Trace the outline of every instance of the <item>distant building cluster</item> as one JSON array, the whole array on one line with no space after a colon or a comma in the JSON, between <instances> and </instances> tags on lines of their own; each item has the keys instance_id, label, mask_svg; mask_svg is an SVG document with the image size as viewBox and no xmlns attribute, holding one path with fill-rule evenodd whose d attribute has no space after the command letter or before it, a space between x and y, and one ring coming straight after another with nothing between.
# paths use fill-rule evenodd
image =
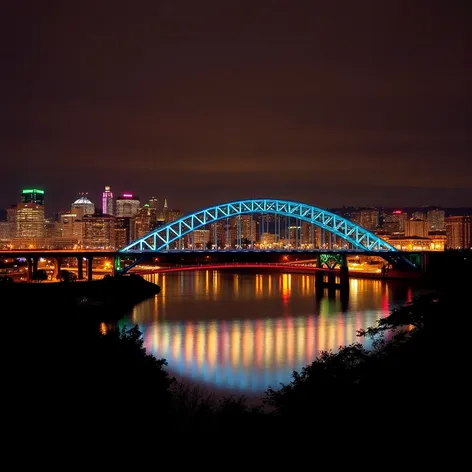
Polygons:
<instances>
[{"instance_id":1,"label":"distant building cluster","mask_svg":"<svg viewBox=\"0 0 472 472\"><path fill-rule=\"evenodd\" d=\"M23 249L27 248L46 249L115 249L125 246L135 239L141 237L155 228L182 216L182 211L169 209L166 200L160 209L158 199L154 197L142 205L139 197L130 193L125 193L114 198L110 186L106 186L102 196L101 206L97 207L88 197L87 193L81 193L71 204L70 211L60 212L52 218L45 217L45 190L34 188L22 190L19 202L6 210L6 221L0 221L0 247Z\"/></svg>"},{"instance_id":2,"label":"distant building cluster","mask_svg":"<svg viewBox=\"0 0 472 472\"><path fill-rule=\"evenodd\" d=\"M472 249L471 228L472 217L468 215L447 216L445 210L437 208L430 208L408 212L403 210L386 211L375 208L344 211L337 211L351 220L376 234L399 250L410 251L443 251L447 249Z\"/></svg>"},{"instance_id":3,"label":"distant building cluster","mask_svg":"<svg viewBox=\"0 0 472 472\"><path fill-rule=\"evenodd\" d=\"M35 188L23 189L16 204L7 209L4 214L4 221L0 221L0 249L14 248L61 249L118 249L156 229L183 216L183 211L169 208L165 198L162 204L154 197L143 203L139 197L129 192L114 196L110 186L105 186L99 207L85 193L79 194L71 204L70 210L59 213L52 218L45 217L45 193L43 189ZM472 217L467 215L448 215L444 209L430 208L409 211L403 210L386 210L375 208L341 208L333 211L349 219L382 238L401 251L442 251L446 249L472 249L471 229ZM202 248L253 247L265 249L294 247L335 249L345 247L346 242L339 237L307 222L272 214L258 215L243 215L222 220L208 225L174 241L171 248Z\"/></svg>"}]
</instances>

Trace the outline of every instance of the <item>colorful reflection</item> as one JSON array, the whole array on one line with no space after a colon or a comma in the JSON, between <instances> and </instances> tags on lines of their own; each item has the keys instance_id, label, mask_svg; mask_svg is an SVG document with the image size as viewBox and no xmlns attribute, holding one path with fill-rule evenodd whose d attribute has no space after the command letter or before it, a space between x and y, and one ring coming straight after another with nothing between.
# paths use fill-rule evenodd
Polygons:
<instances>
[{"instance_id":1,"label":"colorful reflection","mask_svg":"<svg viewBox=\"0 0 472 472\"><path fill-rule=\"evenodd\" d=\"M333 318L326 318L313 315L306 317L294 317L274 319L268 318L264 320L202 321L189 320L184 322L174 322L166 321L149 325L141 325L144 335L146 349L158 357L167 359L171 371L180 376L211 383L221 387L241 390L262 391L270 384L275 385L290 378L291 372L313 361L321 350L330 350L356 341L356 325L347 321L343 315L339 314ZM373 325L377 317L371 311L364 320Z\"/></svg>"},{"instance_id":2,"label":"colorful reflection","mask_svg":"<svg viewBox=\"0 0 472 472\"><path fill-rule=\"evenodd\" d=\"M404 303L411 295L411 289L397 290L384 281L352 279L348 300L343 300L339 293L315 292L313 275L291 274L255 274L247 273L231 274L215 271L192 272L149 275L148 279L160 285L162 290L159 295L136 306L129 320L123 320L124 324L137 323L144 334L145 347L157 357L167 359L169 371L175 376L205 385L210 388L239 393L262 395L269 385L275 386L289 381L293 370L299 370L314 360L322 350L333 350L360 340L356 335L357 330L374 325L379 318L386 316L394 303Z\"/></svg>"}]
</instances>

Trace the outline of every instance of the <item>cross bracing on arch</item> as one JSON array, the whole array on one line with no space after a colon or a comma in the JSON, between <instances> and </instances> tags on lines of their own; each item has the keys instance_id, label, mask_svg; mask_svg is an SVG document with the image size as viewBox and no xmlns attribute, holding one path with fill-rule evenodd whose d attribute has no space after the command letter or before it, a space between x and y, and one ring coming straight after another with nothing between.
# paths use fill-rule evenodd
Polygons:
<instances>
[{"instance_id":1,"label":"cross bracing on arch","mask_svg":"<svg viewBox=\"0 0 472 472\"><path fill-rule=\"evenodd\" d=\"M220 220L253 213L270 214L297 218L317 226L340 237L352 245L354 249L377 252L397 252L396 248L369 231L347 219L335 214L314 206L297 202L274 199L253 199L229 202L217 205L188 214L180 218L152 231L120 250L121 253L140 253L166 251L171 244L188 234Z\"/></svg>"}]
</instances>

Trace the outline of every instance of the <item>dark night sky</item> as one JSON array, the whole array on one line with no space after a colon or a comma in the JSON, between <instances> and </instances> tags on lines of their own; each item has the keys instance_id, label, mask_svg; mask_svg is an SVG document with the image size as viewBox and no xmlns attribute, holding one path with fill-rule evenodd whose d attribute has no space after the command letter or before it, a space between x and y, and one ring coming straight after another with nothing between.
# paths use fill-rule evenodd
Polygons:
<instances>
[{"instance_id":1,"label":"dark night sky","mask_svg":"<svg viewBox=\"0 0 472 472\"><path fill-rule=\"evenodd\" d=\"M95 203L105 183L116 192L133 191L143 198L167 196L170 206L187 210L238 198L267 196L294 199L324 207L347 205L472 205L472 148L470 135L472 91L470 4L465 1L248 0L86 1L1 1L0 28L0 147L1 173L0 208L17 201L22 185L45 187L48 210L66 209L79 191L88 191Z\"/></svg>"}]
</instances>

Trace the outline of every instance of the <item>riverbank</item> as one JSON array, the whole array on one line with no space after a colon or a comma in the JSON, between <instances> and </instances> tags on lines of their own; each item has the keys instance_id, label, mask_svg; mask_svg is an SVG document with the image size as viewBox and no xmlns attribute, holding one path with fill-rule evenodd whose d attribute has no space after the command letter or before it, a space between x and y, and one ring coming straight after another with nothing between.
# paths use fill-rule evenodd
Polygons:
<instances>
[{"instance_id":1,"label":"riverbank","mask_svg":"<svg viewBox=\"0 0 472 472\"><path fill-rule=\"evenodd\" d=\"M160 293L160 286L147 281L137 274L131 274L123 276L107 277L99 280L75 282L39 283L8 283L0 284L0 295L9 305L20 304L22 308L30 308L31 313L37 312L54 314L54 313L67 311L75 314L84 319L98 321L110 321L118 319L136 304Z\"/></svg>"}]
</instances>

